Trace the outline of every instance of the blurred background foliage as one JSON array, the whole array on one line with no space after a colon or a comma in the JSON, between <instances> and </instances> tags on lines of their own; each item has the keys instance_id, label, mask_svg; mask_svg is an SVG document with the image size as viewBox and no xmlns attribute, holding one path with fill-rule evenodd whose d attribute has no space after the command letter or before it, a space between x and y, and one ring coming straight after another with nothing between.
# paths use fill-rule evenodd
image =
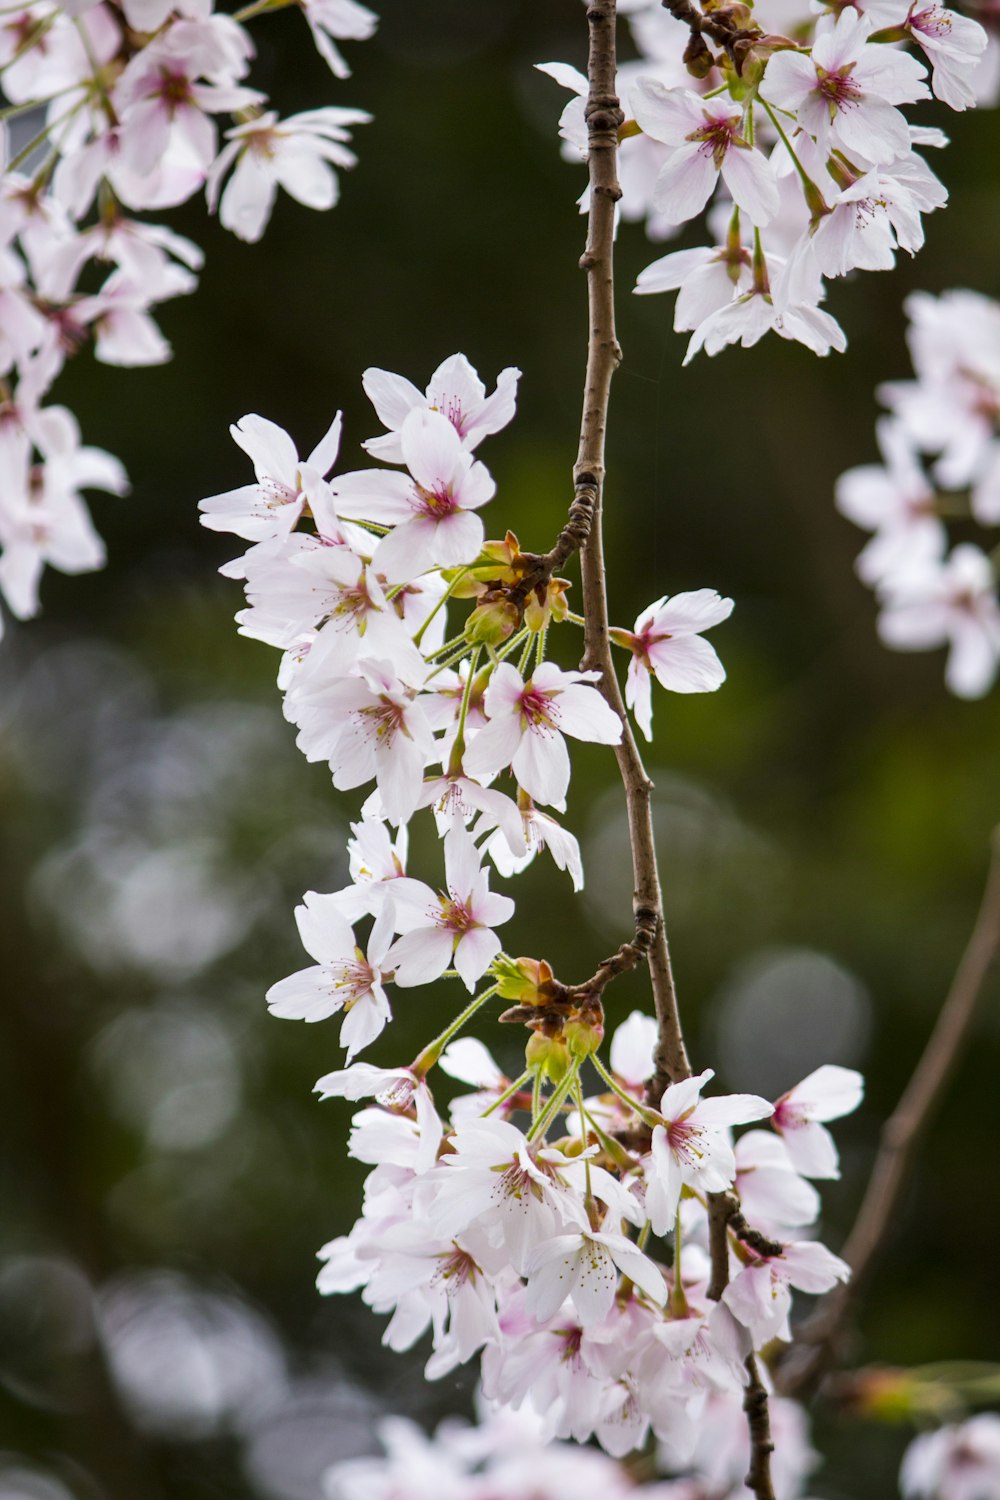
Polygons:
<instances>
[{"instance_id":1,"label":"blurred background foliage","mask_svg":"<svg viewBox=\"0 0 1000 1500\"><path fill-rule=\"evenodd\" d=\"M378 426L359 386L369 364L403 372L422 386L441 358L462 349L489 381L507 363L524 370L519 417L482 450L500 489L489 515L535 549L548 546L567 507L586 341L578 170L559 160L554 128L564 98L532 63L585 60L585 24L578 0L382 0L378 38L350 49L354 78L334 85L293 10L255 23L261 81L284 113L333 101L373 110L337 211L317 216L283 198L263 244L243 246L192 206L174 221L208 251L200 292L162 310L175 362L133 374L77 360L55 392L79 413L86 439L124 457L133 495L94 503L111 558L103 574L45 580L43 616L3 644L0 749L4 1148L0 1229L0 1497L37 1500L314 1500L325 1463L372 1447L375 1416L396 1409L427 1419L469 1407L466 1377L424 1385L420 1362L383 1353L377 1320L354 1298L317 1298L312 1253L355 1219L363 1173L344 1157L350 1105L315 1102L311 1084L340 1060L335 1021L312 1028L267 1017L266 986L304 963L291 913L302 892L344 884L346 824L358 807L297 753L274 687L275 656L234 633L238 589L214 572L237 548L197 527L196 500L247 478L226 424L253 410L284 424L307 451L342 405L347 466ZM826 1193L825 1238L840 1244L884 1118L910 1072L972 924L996 816L1000 697L970 705L945 695L940 656L890 656L876 642L872 601L851 570L862 538L832 507L836 474L874 456L875 382L906 376L904 293L964 286L1000 296L1000 115L939 113L954 142L936 165L953 193L917 262L834 286L830 307L849 333L849 353L823 361L779 340L680 369L685 341L671 331L672 300L626 294L655 251L631 228L619 240L621 368L613 394L607 521L612 618L625 625L656 595L709 585L737 599L735 616L714 635L730 678L713 698L656 697L652 768L671 937L693 1059L718 1069L722 1087L777 1093L825 1059L862 1067L871 1081L863 1111L840 1129L846 1172ZM996 1356L993 1297L998 1219L990 1135L996 1130L997 987L932 1136L865 1308L857 1358L895 1363ZM628 930L629 883L620 794L608 755L590 747L576 759L568 820L582 838L589 882L581 905L545 860L520 879L515 951L547 956L568 981L584 975ZM827 1413L816 1420L826 1462L812 1489L826 1500L885 1500L905 1436ZM419 994L367 1056L380 1063L409 1058L445 1021L451 997ZM609 995L612 1021L647 1000L634 975ZM514 1070L520 1037L485 1037ZM418 839L417 872L435 868Z\"/></svg>"}]
</instances>

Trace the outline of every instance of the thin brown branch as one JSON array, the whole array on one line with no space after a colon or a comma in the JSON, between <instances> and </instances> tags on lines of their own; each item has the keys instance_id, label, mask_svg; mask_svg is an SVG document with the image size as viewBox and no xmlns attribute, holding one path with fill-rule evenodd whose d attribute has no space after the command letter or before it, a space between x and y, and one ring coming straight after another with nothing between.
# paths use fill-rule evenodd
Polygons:
<instances>
[{"instance_id":1,"label":"thin brown branch","mask_svg":"<svg viewBox=\"0 0 1000 1500\"><path fill-rule=\"evenodd\" d=\"M774 1446L771 1436L768 1393L761 1379L755 1355L751 1353L744 1362L749 1378L744 1394L743 1409L747 1416L751 1451L750 1465L745 1480L748 1489L760 1500L775 1500L770 1461Z\"/></svg>"},{"instance_id":2,"label":"thin brown branch","mask_svg":"<svg viewBox=\"0 0 1000 1500\"><path fill-rule=\"evenodd\" d=\"M814 1316L801 1329L781 1371L780 1388L787 1393L800 1395L812 1389L835 1357L838 1340L867 1283L887 1235L896 1218L901 1197L914 1165L918 1148L940 1104L968 1040L986 982L1000 955L1000 826L993 832L990 866L976 922L931 1035L896 1108L883 1127L876 1160L854 1224L841 1255L853 1269L850 1281L823 1299Z\"/></svg>"},{"instance_id":3,"label":"thin brown branch","mask_svg":"<svg viewBox=\"0 0 1000 1500\"><path fill-rule=\"evenodd\" d=\"M633 905L636 928L653 931L648 960L659 1033L650 1097L655 1106L668 1083L691 1075L681 1027L663 916L663 901L656 860L651 803L651 786L627 718L611 654L601 520L605 466L605 439L612 377L621 357L615 326L613 259L615 206L622 193L617 178L618 130L624 119L616 93L615 0L593 0L588 9L589 41L587 119L590 198L586 247L580 263L587 273L589 321L587 367L579 447L573 478L577 502L589 510L592 520L581 558L583 609L586 625L583 667L600 670L603 695L622 720L624 737L616 752L625 790L634 878Z\"/></svg>"}]
</instances>

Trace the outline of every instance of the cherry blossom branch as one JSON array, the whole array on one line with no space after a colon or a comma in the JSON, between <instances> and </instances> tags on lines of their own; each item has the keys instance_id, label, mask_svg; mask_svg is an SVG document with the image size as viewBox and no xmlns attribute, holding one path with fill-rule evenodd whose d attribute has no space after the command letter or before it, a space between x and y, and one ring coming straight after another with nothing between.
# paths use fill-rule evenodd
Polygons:
<instances>
[{"instance_id":1,"label":"cherry blossom branch","mask_svg":"<svg viewBox=\"0 0 1000 1500\"><path fill-rule=\"evenodd\" d=\"M621 719L624 733L616 754L625 790L634 878L633 909L637 932L653 932L647 955L659 1032L655 1058L656 1071L648 1089L652 1104L657 1104L667 1084L691 1075L682 1032L663 916L663 903L656 858L650 796L652 790L626 714L611 655L601 519L605 465L605 440L611 381L621 356L615 328L613 253L615 206L622 193L617 177L618 130L624 119L616 93L615 0L594 0L587 12L589 31L587 122L590 195L587 242L580 264L588 278L589 334L585 389L578 454L574 470L575 504L589 511L592 521L581 556L585 649L582 667L600 670L602 694Z\"/></svg>"},{"instance_id":2,"label":"cherry blossom branch","mask_svg":"<svg viewBox=\"0 0 1000 1500\"><path fill-rule=\"evenodd\" d=\"M835 1356L839 1337L869 1278L885 1238L897 1214L901 1195L913 1168L919 1146L951 1080L972 1027L986 982L1000 958L1000 825L992 834L990 867L975 925L936 1023L902 1097L883 1128L878 1153L860 1208L841 1256L852 1268L851 1280L826 1297L811 1320L800 1329L778 1380L782 1393L799 1396L813 1388Z\"/></svg>"}]
</instances>

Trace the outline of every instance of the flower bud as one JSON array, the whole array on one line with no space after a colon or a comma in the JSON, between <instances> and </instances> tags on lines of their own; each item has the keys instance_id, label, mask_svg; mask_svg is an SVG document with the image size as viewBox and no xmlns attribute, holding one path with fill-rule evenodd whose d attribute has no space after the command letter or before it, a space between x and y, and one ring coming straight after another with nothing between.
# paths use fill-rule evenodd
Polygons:
<instances>
[{"instance_id":1,"label":"flower bud","mask_svg":"<svg viewBox=\"0 0 1000 1500\"><path fill-rule=\"evenodd\" d=\"M491 971L498 983L498 993L502 999L511 1000L528 1005L546 1005L556 997L558 988L551 966L544 960L522 957L513 960L504 956L496 959L491 967Z\"/></svg>"},{"instance_id":2,"label":"flower bud","mask_svg":"<svg viewBox=\"0 0 1000 1500\"><path fill-rule=\"evenodd\" d=\"M602 1044L604 1036L603 1018L601 1014L590 1011L581 1011L578 1015L569 1020L563 1029L569 1053L573 1058L581 1060L597 1052Z\"/></svg>"},{"instance_id":3,"label":"flower bud","mask_svg":"<svg viewBox=\"0 0 1000 1500\"><path fill-rule=\"evenodd\" d=\"M517 607L504 599L495 599L478 605L466 622L464 634L470 644L496 647L508 639L520 623Z\"/></svg>"},{"instance_id":4,"label":"flower bud","mask_svg":"<svg viewBox=\"0 0 1000 1500\"><path fill-rule=\"evenodd\" d=\"M570 1054L563 1036L549 1037L538 1031L534 1031L529 1038L525 1050L526 1067L534 1073L540 1074L555 1085L564 1078L570 1066Z\"/></svg>"}]
</instances>

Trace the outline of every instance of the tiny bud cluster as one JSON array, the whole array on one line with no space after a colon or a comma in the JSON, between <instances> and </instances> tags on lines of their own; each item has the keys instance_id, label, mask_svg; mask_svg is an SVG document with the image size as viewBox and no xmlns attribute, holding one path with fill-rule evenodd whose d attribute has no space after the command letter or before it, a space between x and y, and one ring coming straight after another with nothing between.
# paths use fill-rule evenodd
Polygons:
<instances>
[{"instance_id":1,"label":"tiny bud cluster","mask_svg":"<svg viewBox=\"0 0 1000 1500\"><path fill-rule=\"evenodd\" d=\"M279 186L309 208L328 209L338 200L338 170L354 166L349 130L371 118L360 109L326 106L280 120L263 93L246 82L255 48L244 22L289 0L256 0L234 16L214 10L212 0L94 0L64 5L28 0L7 8L0 22L0 74L7 107L0 111L4 168L0 196L0 593L14 616L27 619L39 610L39 581L46 565L71 574L100 568L105 554L80 491L90 488L123 495L128 485L120 462L102 451L82 445L76 421L64 407L41 404L67 359L89 344L100 362L132 368L162 364L172 353L153 316L159 303L194 291L204 256L196 244L141 214L175 208L203 189L224 226L246 241L261 238ZM336 41L371 36L377 17L357 0L297 0L317 46L338 79L349 73ZM40 127L14 156L7 149L7 123L22 116ZM96 291L84 291L96 266L103 274ZM220 151L219 121L232 121Z\"/></svg>"},{"instance_id":2,"label":"tiny bud cluster","mask_svg":"<svg viewBox=\"0 0 1000 1500\"><path fill-rule=\"evenodd\" d=\"M661 5L641 0L628 14L640 58L619 68L616 85L624 118L620 131L621 219L644 222L651 239L664 241L708 209L709 244L667 253L641 272L635 289L640 295L677 291L674 328L691 334L685 363L703 348L711 356L734 342L749 347L771 331L823 355L846 347L844 332L823 306L827 280L859 270L891 269L898 249L914 255L924 242L922 216L945 206L948 193L917 148L946 146L943 131L909 123L901 108L936 98L958 111L988 101L976 91L977 69L989 44L981 23L936 3L925 7L906 0L861 0L854 5L706 5L707 26L694 30ZM570 160L587 156L586 78L563 63L540 68L574 95L559 123ZM705 36L719 39L714 53Z\"/></svg>"},{"instance_id":3,"label":"tiny bud cluster","mask_svg":"<svg viewBox=\"0 0 1000 1500\"><path fill-rule=\"evenodd\" d=\"M952 692L963 698L979 698L991 689L1000 667L1000 605L997 568L1000 519L1000 304L972 291L951 291L937 297L917 292L908 297L909 345L917 379L884 383L878 394L891 413L878 421L877 436L884 463L850 469L838 481L835 501L843 514L873 535L857 559L857 574L875 591L880 607L878 630L885 645L901 651L949 647L944 679ZM970 522L981 538L950 545L948 521L960 521L967 536Z\"/></svg>"}]
</instances>

